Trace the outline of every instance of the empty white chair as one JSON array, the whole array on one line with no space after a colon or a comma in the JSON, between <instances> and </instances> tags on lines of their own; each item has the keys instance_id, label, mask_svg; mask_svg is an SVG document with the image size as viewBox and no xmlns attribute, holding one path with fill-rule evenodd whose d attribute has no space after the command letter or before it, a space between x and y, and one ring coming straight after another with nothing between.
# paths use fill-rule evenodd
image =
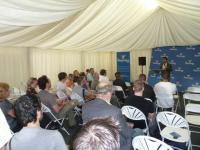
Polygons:
<instances>
[{"instance_id":1,"label":"empty white chair","mask_svg":"<svg viewBox=\"0 0 200 150\"><path fill-rule=\"evenodd\" d=\"M198 133L198 134L200 133L199 130L195 130L193 129L200 128L200 104L196 104L190 103L186 105L185 108L185 118L188 122L190 127L196 127L194 128L190 128L190 131L194 133ZM192 146L197 147L199 147L200 149L200 145L196 145L192 144Z\"/></svg>"},{"instance_id":2,"label":"empty white chair","mask_svg":"<svg viewBox=\"0 0 200 150\"><path fill-rule=\"evenodd\" d=\"M138 136L134 138L132 142L132 147L133 145L134 150L172 150L174 149L162 141L159 140L155 138L147 136Z\"/></svg>"},{"instance_id":3,"label":"empty white chair","mask_svg":"<svg viewBox=\"0 0 200 150\"><path fill-rule=\"evenodd\" d=\"M190 103L192 101L196 102L200 102L200 94L184 93L183 95L184 103L184 107L186 103L186 101Z\"/></svg>"},{"instance_id":4,"label":"empty white chair","mask_svg":"<svg viewBox=\"0 0 200 150\"><path fill-rule=\"evenodd\" d=\"M160 132L160 134L162 138L162 140L167 139L175 142L182 143L186 143L187 147L188 145L188 150L191 146L191 140L190 136L189 125L187 121L181 116L177 114L172 112L164 111L165 112L160 112L158 113L156 118L157 122ZM161 124L163 124L165 126L164 129L161 129Z\"/></svg>"},{"instance_id":5,"label":"empty white chair","mask_svg":"<svg viewBox=\"0 0 200 150\"><path fill-rule=\"evenodd\" d=\"M124 106L120 109L122 110L122 114L124 115L128 118L132 120L144 120L146 127L147 128L143 130L148 136L149 134L149 130L147 122L146 117L143 113L143 112L136 108L132 106Z\"/></svg>"},{"instance_id":6,"label":"empty white chair","mask_svg":"<svg viewBox=\"0 0 200 150\"><path fill-rule=\"evenodd\" d=\"M59 119L54 115L50 109L50 107L49 109L46 105L42 104L42 111L43 113L47 113L50 114L53 119L53 120L48 123L45 128L48 128L52 122L54 122L58 123L63 131L64 131L69 135L70 135L68 131L63 127L64 120L68 119L66 118L59 118Z\"/></svg>"}]
</instances>

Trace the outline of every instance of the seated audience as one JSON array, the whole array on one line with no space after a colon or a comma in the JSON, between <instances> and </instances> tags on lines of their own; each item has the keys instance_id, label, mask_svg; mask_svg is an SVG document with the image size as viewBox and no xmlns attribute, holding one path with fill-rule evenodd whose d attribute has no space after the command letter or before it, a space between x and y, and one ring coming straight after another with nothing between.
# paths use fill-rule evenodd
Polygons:
<instances>
[{"instance_id":1,"label":"seated audience","mask_svg":"<svg viewBox=\"0 0 200 150\"><path fill-rule=\"evenodd\" d=\"M15 106L17 118L18 118L23 126L23 127L20 131L15 134L11 140L7 145L7 149L10 150L67 150L67 147L62 136L58 131L54 130L50 130L42 129L40 126L40 121L42 118L41 104L37 97L34 95L30 95L28 96L23 96L18 99Z\"/></svg>"},{"instance_id":2,"label":"seated audience","mask_svg":"<svg viewBox=\"0 0 200 150\"><path fill-rule=\"evenodd\" d=\"M122 79L121 74L120 72L116 72L115 75L116 79L113 81L113 85L115 86L119 86L123 89L124 93L121 91L115 91L115 94L120 101L122 101L123 104L124 102L124 94L127 95L128 89L126 85L124 80Z\"/></svg>"},{"instance_id":3,"label":"seated audience","mask_svg":"<svg viewBox=\"0 0 200 150\"><path fill-rule=\"evenodd\" d=\"M49 91L51 87L51 82L49 78L46 76L44 75L39 78L38 79L38 83L39 87L41 90L38 94L39 97L43 104L50 108L54 115L59 118L63 118L67 117L69 120L69 124L72 126L76 124L75 119L74 121L74 117L73 108L75 107L75 103L73 101L65 100L58 99L56 96L49 92Z\"/></svg>"},{"instance_id":4,"label":"seated audience","mask_svg":"<svg viewBox=\"0 0 200 150\"><path fill-rule=\"evenodd\" d=\"M139 80L143 81L144 85L144 90L142 95L144 98L148 98L152 100L154 103L156 100L156 98L155 93L152 87L146 83L146 75L144 74L140 74L139 76Z\"/></svg>"},{"instance_id":5,"label":"seated audience","mask_svg":"<svg viewBox=\"0 0 200 150\"><path fill-rule=\"evenodd\" d=\"M107 76L106 77L107 73L105 69L101 69L100 72L99 81L101 82L105 81L109 81L108 77Z\"/></svg>"},{"instance_id":6,"label":"seated audience","mask_svg":"<svg viewBox=\"0 0 200 150\"><path fill-rule=\"evenodd\" d=\"M67 79L66 82L67 89L70 91L72 91L72 90L74 86L73 78L73 74L69 74Z\"/></svg>"},{"instance_id":7,"label":"seated audience","mask_svg":"<svg viewBox=\"0 0 200 150\"><path fill-rule=\"evenodd\" d=\"M122 79L121 74L120 72L116 72L115 75L116 79L113 81L113 85L117 86L121 86L124 92L126 93L127 89L128 90L124 80Z\"/></svg>"},{"instance_id":8,"label":"seated audience","mask_svg":"<svg viewBox=\"0 0 200 150\"><path fill-rule=\"evenodd\" d=\"M26 94L37 94L38 93L36 89L38 85L37 82L37 78L31 77L27 82L27 87Z\"/></svg>"},{"instance_id":9,"label":"seated audience","mask_svg":"<svg viewBox=\"0 0 200 150\"><path fill-rule=\"evenodd\" d=\"M93 92L84 88L83 86L85 83L85 77L84 76L80 76L77 81L77 85L75 85L72 91L72 96L74 92L75 93L79 95L79 96L83 99L79 101L84 101L94 99L95 98Z\"/></svg>"},{"instance_id":10,"label":"seated audience","mask_svg":"<svg viewBox=\"0 0 200 150\"><path fill-rule=\"evenodd\" d=\"M89 86L91 89L91 84L94 79L93 75L94 77L94 68L90 68L89 70L88 68L87 79L88 83L89 81Z\"/></svg>"},{"instance_id":11,"label":"seated audience","mask_svg":"<svg viewBox=\"0 0 200 150\"><path fill-rule=\"evenodd\" d=\"M82 83L82 87L85 89L89 90L90 88L88 83L86 79L86 76L84 72L81 72L79 77L82 77L83 78ZM77 80L77 82L78 82L78 81Z\"/></svg>"},{"instance_id":12,"label":"seated audience","mask_svg":"<svg viewBox=\"0 0 200 150\"><path fill-rule=\"evenodd\" d=\"M118 122L115 121L110 118L100 119L102 118L98 118L88 122L84 125L83 126L77 136L73 144L73 149L76 150L120 150L120 141L119 136L120 128Z\"/></svg>"},{"instance_id":13,"label":"seated audience","mask_svg":"<svg viewBox=\"0 0 200 150\"><path fill-rule=\"evenodd\" d=\"M74 70L73 73L73 82L76 83L77 83L77 81L79 77L79 71L78 70Z\"/></svg>"},{"instance_id":14,"label":"seated audience","mask_svg":"<svg viewBox=\"0 0 200 150\"><path fill-rule=\"evenodd\" d=\"M91 84L91 90L96 90L96 86L98 85L99 81L99 75L96 71L94 74L94 78Z\"/></svg>"},{"instance_id":15,"label":"seated audience","mask_svg":"<svg viewBox=\"0 0 200 150\"><path fill-rule=\"evenodd\" d=\"M9 89L9 85L6 83L4 83L0 82L0 107L5 116L6 119L9 125L11 130L14 132L20 131L21 127L18 122L16 118L14 108L13 109L13 104L6 99L8 98L10 94Z\"/></svg>"},{"instance_id":16,"label":"seated audience","mask_svg":"<svg viewBox=\"0 0 200 150\"><path fill-rule=\"evenodd\" d=\"M82 118L84 123L86 123L91 120L99 117L104 118L111 117L115 120L118 121L121 128L120 133L120 144L121 150L128 150L131 148L131 144L132 138L138 135L141 135L142 133L143 132L139 129L129 129L127 125L124 117L120 109L110 104L110 100L112 95L112 85L108 82L100 82L97 87L97 96L95 100L85 103L82 108Z\"/></svg>"},{"instance_id":17,"label":"seated audience","mask_svg":"<svg viewBox=\"0 0 200 150\"><path fill-rule=\"evenodd\" d=\"M144 99L142 95L144 90L144 85L142 81L140 80L136 80L134 83L133 89L134 91L134 95L132 95L127 98L125 102L125 105L132 106L137 108L141 111L143 112L146 117L148 122L152 124L153 121L155 121L154 118L155 120L154 106L152 102L148 100ZM134 123L134 128L145 128L145 122L143 121L130 121L129 119L129 121Z\"/></svg>"},{"instance_id":18,"label":"seated audience","mask_svg":"<svg viewBox=\"0 0 200 150\"><path fill-rule=\"evenodd\" d=\"M67 73L64 72L60 72L58 75L58 79L59 81L57 83L57 88L56 86L57 91L61 91L66 94L66 87Z\"/></svg>"},{"instance_id":19,"label":"seated audience","mask_svg":"<svg viewBox=\"0 0 200 150\"><path fill-rule=\"evenodd\" d=\"M157 102L158 106L163 108L168 111L171 111L174 105L173 93L174 94L175 94L177 90L176 85L176 84L170 82L170 75L168 71L166 71L162 73L162 81L158 82L154 87L155 95L156 93Z\"/></svg>"}]
</instances>

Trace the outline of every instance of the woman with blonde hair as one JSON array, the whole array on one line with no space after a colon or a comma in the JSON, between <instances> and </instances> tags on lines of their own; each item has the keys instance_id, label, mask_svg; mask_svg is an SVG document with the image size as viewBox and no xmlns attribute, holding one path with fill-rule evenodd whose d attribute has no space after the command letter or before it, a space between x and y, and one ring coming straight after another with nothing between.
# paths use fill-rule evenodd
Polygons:
<instances>
[{"instance_id":1,"label":"woman with blonde hair","mask_svg":"<svg viewBox=\"0 0 200 150\"><path fill-rule=\"evenodd\" d=\"M31 77L27 82L27 88L26 93L27 95L32 94L36 95L37 93L36 89L38 85L38 83L37 78Z\"/></svg>"}]
</instances>

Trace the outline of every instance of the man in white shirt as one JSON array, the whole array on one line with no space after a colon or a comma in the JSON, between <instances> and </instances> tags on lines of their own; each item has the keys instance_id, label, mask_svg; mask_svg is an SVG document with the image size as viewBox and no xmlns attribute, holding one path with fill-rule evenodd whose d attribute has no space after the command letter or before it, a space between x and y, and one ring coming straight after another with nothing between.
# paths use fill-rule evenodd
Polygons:
<instances>
[{"instance_id":1,"label":"man in white shirt","mask_svg":"<svg viewBox=\"0 0 200 150\"><path fill-rule=\"evenodd\" d=\"M163 72L162 76L163 80L159 82L154 86L154 90L156 95L157 101L158 106L165 109L165 110L170 111L171 111L174 105L174 101L173 96L177 91L176 84L172 83L169 80L169 76L170 78L169 72L165 71L167 72Z\"/></svg>"}]
</instances>

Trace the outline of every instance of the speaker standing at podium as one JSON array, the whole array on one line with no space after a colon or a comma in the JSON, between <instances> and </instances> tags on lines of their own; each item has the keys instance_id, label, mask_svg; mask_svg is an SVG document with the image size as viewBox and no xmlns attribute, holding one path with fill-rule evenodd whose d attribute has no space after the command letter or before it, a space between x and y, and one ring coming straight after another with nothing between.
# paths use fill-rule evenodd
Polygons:
<instances>
[{"instance_id":1,"label":"speaker standing at podium","mask_svg":"<svg viewBox=\"0 0 200 150\"><path fill-rule=\"evenodd\" d=\"M167 57L161 57L163 58L163 62L161 63L160 68L160 69L163 71L161 72L166 71L170 74L172 70L172 66L173 65L169 64L168 59Z\"/></svg>"}]
</instances>

